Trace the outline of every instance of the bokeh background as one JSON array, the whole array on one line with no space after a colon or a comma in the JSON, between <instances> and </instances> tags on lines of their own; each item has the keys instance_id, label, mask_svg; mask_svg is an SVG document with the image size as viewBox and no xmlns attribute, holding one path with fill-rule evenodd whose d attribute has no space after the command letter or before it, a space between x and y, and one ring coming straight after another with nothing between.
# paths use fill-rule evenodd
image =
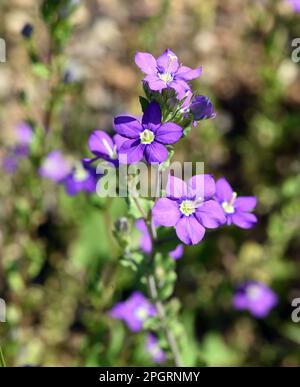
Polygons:
<instances>
[{"instance_id":1,"label":"bokeh background","mask_svg":"<svg viewBox=\"0 0 300 387\"><path fill-rule=\"evenodd\" d=\"M300 325L291 321L291 301L300 295L300 64L291 60L291 40L300 36L299 16L287 2L279 0L83 0L69 19L73 32L62 48L52 47L48 31L39 13L39 0L2 0L0 4L0 36L7 42L7 62L0 65L0 159L4 158L15 142L14 129L20 121L31 120L37 129L49 124L49 133L31 155L22 159L15 173L8 173L1 167L0 200L0 296L7 302L7 323L0 323L0 340L8 365L112 365L116 366L153 364L144 348L145 333L130 334L124 325L108 316L109 308L139 287L137 275L119 264L120 250L111 233L114 221L126 212L121 199L104 200L82 194L70 198L61 186L41 178L37 172L42 158L52 149L61 149L71 157L79 159L89 155L86 144L89 135L95 127L111 132L112 116L121 112L140 113L138 97L141 93L141 74L134 63L135 50L150 51L157 57L169 46L187 66L203 65L203 76L193 83L195 90L212 98L217 112L217 119L200 123L187 138L176 145L176 160L205 161L206 170L218 177L226 176L240 194L258 196L258 225L252 229L222 228L208 234L202 244L187 248L176 269L178 277L174 293L181 303L180 317L188 336L182 351L188 365L261 366L300 366ZM263 281L277 293L280 302L267 318L258 320L246 312L235 311L231 304L236 284L247 279ZM34 25L32 39L23 38L21 31L26 22ZM51 73L34 60L37 54L41 64L50 65ZM45 114L51 105L51 116Z\"/></svg>"}]
</instances>

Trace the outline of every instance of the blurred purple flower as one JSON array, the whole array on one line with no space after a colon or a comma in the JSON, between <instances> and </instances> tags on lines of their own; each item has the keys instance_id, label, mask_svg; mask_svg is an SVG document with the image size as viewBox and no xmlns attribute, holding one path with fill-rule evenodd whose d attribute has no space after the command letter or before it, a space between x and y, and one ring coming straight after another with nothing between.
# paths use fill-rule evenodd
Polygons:
<instances>
[{"instance_id":1,"label":"blurred purple flower","mask_svg":"<svg viewBox=\"0 0 300 387\"><path fill-rule=\"evenodd\" d=\"M141 330L146 319L156 315L156 309L149 301L141 292L136 291L131 294L131 296L125 301L117 303L111 310L109 314L113 317L117 319L123 320L131 331L136 332Z\"/></svg>"},{"instance_id":2,"label":"blurred purple flower","mask_svg":"<svg viewBox=\"0 0 300 387\"><path fill-rule=\"evenodd\" d=\"M166 360L166 355L164 351L160 348L159 343L156 337L151 333L147 335L146 348L146 350L149 354L154 362L161 363L165 362Z\"/></svg>"},{"instance_id":3,"label":"blurred purple flower","mask_svg":"<svg viewBox=\"0 0 300 387\"><path fill-rule=\"evenodd\" d=\"M15 154L8 154L4 156L2 160L2 167L5 172L9 173L13 173L17 170L19 161Z\"/></svg>"},{"instance_id":4,"label":"blurred purple flower","mask_svg":"<svg viewBox=\"0 0 300 387\"><path fill-rule=\"evenodd\" d=\"M267 316L272 309L276 306L278 302L278 298L274 291L264 284L256 281L248 281L238 287L235 294L233 298L233 305L235 309L240 310L247 310L254 316L258 318L262 318Z\"/></svg>"},{"instance_id":5,"label":"blurred purple flower","mask_svg":"<svg viewBox=\"0 0 300 387\"><path fill-rule=\"evenodd\" d=\"M66 192L71 196L75 195L82 191L89 193L95 192L97 183L96 173L94 169L87 165L82 165L78 164L72 171L64 180L63 183L65 186Z\"/></svg>"},{"instance_id":6,"label":"blurred purple flower","mask_svg":"<svg viewBox=\"0 0 300 387\"><path fill-rule=\"evenodd\" d=\"M287 1L293 8L295 12L300 13L300 0L287 0Z\"/></svg>"},{"instance_id":7,"label":"blurred purple flower","mask_svg":"<svg viewBox=\"0 0 300 387\"><path fill-rule=\"evenodd\" d=\"M166 197L158 200L155 204L152 210L153 219L155 224L170 227L174 226L178 237L182 242L188 245L199 243L203 239L205 232L205 228L216 228L225 223L226 219L222 208L218 202L212 199L215 193L215 183L211 175L195 175L187 183L176 177L170 175L166 189Z\"/></svg>"},{"instance_id":8,"label":"blurred purple flower","mask_svg":"<svg viewBox=\"0 0 300 387\"><path fill-rule=\"evenodd\" d=\"M194 97L190 106L190 111L193 115L194 120L197 121L205 119L208 119L215 118L216 115L211 101L209 97L199 95Z\"/></svg>"},{"instance_id":9,"label":"blurred purple flower","mask_svg":"<svg viewBox=\"0 0 300 387\"><path fill-rule=\"evenodd\" d=\"M253 227L257 223L257 219L255 215L249 212L255 208L256 204L256 197L254 196L237 197L237 195L232 188L225 178L220 178L216 183L216 200L221 204L225 214L227 221L227 225L231 225L232 223L241 228L247 229Z\"/></svg>"},{"instance_id":10,"label":"blurred purple flower","mask_svg":"<svg viewBox=\"0 0 300 387\"><path fill-rule=\"evenodd\" d=\"M139 52L136 53L135 60L136 65L146 74L144 80L148 85L151 90L160 92L166 88L171 88L175 90L179 99L183 99L185 92L189 89L189 85L187 82L200 76L202 71L202 67L192 69L186 66L181 66L176 55L168 48L163 54L156 59L149 53Z\"/></svg>"},{"instance_id":11,"label":"blurred purple flower","mask_svg":"<svg viewBox=\"0 0 300 387\"><path fill-rule=\"evenodd\" d=\"M16 126L15 130L15 134L16 140L18 145L25 145L29 146L32 143L33 137L34 136L33 131L30 125L25 122L21 122Z\"/></svg>"},{"instance_id":12,"label":"blurred purple flower","mask_svg":"<svg viewBox=\"0 0 300 387\"><path fill-rule=\"evenodd\" d=\"M14 173L17 169L21 159L25 158L29 155L30 144L32 143L34 134L30 125L25 122L21 122L17 124L14 130L15 144L8 152L9 153L3 157L2 164L4 170L9 173Z\"/></svg>"},{"instance_id":13,"label":"blurred purple flower","mask_svg":"<svg viewBox=\"0 0 300 387\"><path fill-rule=\"evenodd\" d=\"M160 163L164 161L168 158L168 151L165 145L174 144L181 138L183 131L179 125L171 122L161 124L161 110L159 104L155 102L151 102L146 109L142 118L142 122L131 116L119 116L114 118L114 124L116 132L127 139L122 145L119 152L121 156L126 156L126 160L123 162L132 163L138 162L144 157L148 163L152 163L156 162Z\"/></svg>"},{"instance_id":14,"label":"blurred purple flower","mask_svg":"<svg viewBox=\"0 0 300 387\"><path fill-rule=\"evenodd\" d=\"M39 173L42 177L47 178L55 182L62 182L72 171L72 166L70 162L65 158L59 150L55 150L50 152L44 160L39 170Z\"/></svg>"},{"instance_id":15,"label":"blurred purple flower","mask_svg":"<svg viewBox=\"0 0 300 387\"><path fill-rule=\"evenodd\" d=\"M96 156L92 158L88 158L84 159L84 163L89 164L97 160L101 159L109 162L118 167L118 152L121 146L127 139L123 137L118 134L114 135L112 139L105 131L96 130L89 136L88 144L89 150Z\"/></svg>"},{"instance_id":16,"label":"blurred purple flower","mask_svg":"<svg viewBox=\"0 0 300 387\"><path fill-rule=\"evenodd\" d=\"M136 226L137 228L142 234L140 242L140 246L141 250L147 254L150 254L152 250L152 243L150 235L144 219L138 219L136 222ZM169 254L174 260L178 260L182 257L184 252L184 248L182 244L178 244L176 248L173 250L169 252Z\"/></svg>"}]
</instances>

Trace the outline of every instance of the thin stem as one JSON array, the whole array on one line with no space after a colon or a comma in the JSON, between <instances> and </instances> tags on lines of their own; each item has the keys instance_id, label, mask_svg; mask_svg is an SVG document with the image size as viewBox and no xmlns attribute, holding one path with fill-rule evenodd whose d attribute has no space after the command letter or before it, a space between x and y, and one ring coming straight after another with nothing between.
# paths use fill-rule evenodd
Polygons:
<instances>
[{"instance_id":1,"label":"thin stem","mask_svg":"<svg viewBox=\"0 0 300 387\"><path fill-rule=\"evenodd\" d=\"M5 359L3 354L1 344L0 347L0 366L2 367L6 367Z\"/></svg>"},{"instance_id":2,"label":"thin stem","mask_svg":"<svg viewBox=\"0 0 300 387\"><path fill-rule=\"evenodd\" d=\"M147 275L147 282L151 298L153 301L157 310L158 316L161 322L171 351L173 356L176 367L181 367L182 363L177 343L173 332L169 329L165 309L163 303L159 300L158 295L155 279L153 275Z\"/></svg>"},{"instance_id":3,"label":"thin stem","mask_svg":"<svg viewBox=\"0 0 300 387\"><path fill-rule=\"evenodd\" d=\"M153 274L148 274L146 277L148 287L151 299L154 303L157 310L158 316L161 322L166 338L173 356L176 367L181 367L182 363L177 343L174 335L170 328L169 328L164 305L159 299L159 297L156 283L155 278ZM134 196L133 199L145 222L148 228L152 243L152 250L151 263L153 266L154 258L154 246L157 241L157 235L156 230L154 225L152 221L147 221L147 215L142 207L139 202L138 197Z\"/></svg>"}]
</instances>

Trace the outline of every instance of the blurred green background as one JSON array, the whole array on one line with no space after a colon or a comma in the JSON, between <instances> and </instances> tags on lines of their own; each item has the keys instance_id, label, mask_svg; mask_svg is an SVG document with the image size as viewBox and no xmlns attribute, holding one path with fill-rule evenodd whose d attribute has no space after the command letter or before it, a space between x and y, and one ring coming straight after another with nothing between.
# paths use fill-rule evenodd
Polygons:
<instances>
[{"instance_id":1,"label":"blurred green background","mask_svg":"<svg viewBox=\"0 0 300 387\"><path fill-rule=\"evenodd\" d=\"M148 51L157 57L169 46L187 66L203 65L203 76L193 84L196 91L212 98L218 115L215 120L200 123L187 138L176 145L176 160L205 161L206 170L218 177L225 176L240 194L258 196L258 225L252 229L222 228L208 234L203 242L195 247L186 248L184 256L177 264L178 278L174 294L182 304L180 316L188 336L182 352L188 365L219 365L300 366L300 325L291 321L291 301L300 295L300 65L291 61L291 40L300 36L299 16L282 0L100 0L82 1L69 20L74 30L55 65L53 78L49 81L29 60L30 44L19 34L26 22L34 25L33 39L40 56L46 63L51 45L48 32L39 15L39 0L2 0L0 4L0 36L7 41L7 62L0 65L0 159L14 140L12 132L18 122L29 118L42 127L44 123L44 114L53 82L60 85L67 69L78 80L54 103L50 131L43 145L32 158L24 160L14 175L1 171L0 198L0 297L7 302L7 323L0 323L0 340L8 365L112 365L117 366L153 364L144 349L145 333L131 334L122 323L111 319L107 313L114 304L140 286L136 275L119 264L120 252L111 231L115 220L126 212L122 199L106 200L81 195L71 198L66 195L63 188L40 178L37 173L39 158L57 147L76 158L88 157L87 138L95 127L111 132L112 116L122 112L140 114L141 74L134 63L135 50ZM257 320L246 313L233 310L231 301L235 285L246 278L266 282L279 295L279 304L266 319Z\"/></svg>"}]
</instances>

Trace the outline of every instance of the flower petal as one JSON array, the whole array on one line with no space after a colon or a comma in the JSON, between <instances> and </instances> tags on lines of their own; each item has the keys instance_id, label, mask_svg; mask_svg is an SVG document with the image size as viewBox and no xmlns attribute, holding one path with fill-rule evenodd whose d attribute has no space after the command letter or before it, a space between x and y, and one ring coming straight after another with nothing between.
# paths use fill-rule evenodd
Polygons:
<instances>
[{"instance_id":1,"label":"flower petal","mask_svg":"<svg viewBox=\"0 0 300 387\"><path fill-rule=\"evenodd\" d=\"M127 142L128 140L129 139L118 134L116 134L113 136L113 140L115 145L117 149L118 151L126 140Z\"/></svg>"},{"instance_id":2,"label":"flower petal","mask_svg":"<svg viewBox=\"0 0 300 387\"><path fill-rule=\"evenodd\" d=\"M225 178L221 178L217 180L216 185L216 196L218 201L222 203L223 202L229 202L232 198L233 192L232 188L228 182Z\"/></svg>"},{"instance_id":3,"label":"flower petal","mask_svg":"<svg viewBox=\"0 0 300 387\"><path fill-rule=\"evenodd\" d=\"M161 163L168 159L168 153L167 148L163 145L155 141L150 144L145 146L145 158L148 163Z\"/></svg>"},{"instance_id":4,"label":"flower petal","mask_svg":"<svg viewBox=\"0 0 300 387\"><path fill-rule=\"evenodd\" d=\"M157 75L147 75L144 79L148 84L149 88L153 91L160 91L167 87L166 83L160 79Z\"/></svg>"},{"instance_id":5,"label":"flower petal","mask_svg":"<svg viewBox=\"0 0 300 387\"><path fill-rule=\"evenodd\" d=\"M168 122L162 125L157 129L155 137L155 140L164 144L173 144L179 140L182 136L183 132L183 129L178 125L174 123Z\"/></svg>"},{"instance_id":6,"label":"flower petal","mask_svg":"<svg viewBox=\"0 0 300 387\"><path fill-rule=\"evenodd\" d=\"M255 208L256 204L257 201L255 196L245 196L243 197L239 197L235 200L234 205L235 209L239 211L243 211L244 212L251 211Z\"/></svg>"},{"instance_id":7,"label":"flower petal","mask_svg":"<svg viewBox=\"0 0 300 387\"><path fill-rule=\"evenodd\" d=\"M183 244L178 244L176 248L173 250L169 252L170 257L175 260L177 260L181 258L182 258L182 257L184 253L184 248Z\"/></svg>"},{"instance_id":8,"label":"flower petal","mask_svg":"<svg viewBox=\"0 0 300 387\"><path fill-rule=\"evenodd\" d=\"M114 118L114 127L117 133L127 138L134 139L139 138L139 135L142 130L142 126L140 122L135 118L130 116L118 116Z\"/></svg>"},{"instance_id":9,"label":"flower petal","mask_svg":"<svg viewBox=\"0 0 300 387\"><path fill-rule=\"evenodd\" d=\"M220 226L226 222L226 218L223 210L219 203L214 200L208 200L200 205L197 209L195 215L197 219L204 227L209 228L216 228Z\"/></svg>"},{"instance_id":10,"label":"flower petal","mask_svg":"<svg viewBox=\"0 0 300 387\"><path fill-rule=\"evenodd\" d=\"M186 182L181 179L174 176L169 175L166 187L166 195L169 197L173 198L177 198L186 197L188 192L188 190Z\"/></svg>"},{"instance_id":11,"label":"flower petal","mask_svg":"<svg viewBox=\"0 0 300 387\"><path fill-rule=\"evenodd\" d=\"M136 65L140 68L140 70L146 74L150 74L155 73L157 72L156 61L154 57L149 53L141 52L137 52L135 56L135 61Z\"/></svg>"},{"instance_id":12,"label":"flower petal","mask_svg":"<svg viewBox=\"0 0 300 387\"><path fill-rule=\"evenodd\" d=\"M143 251L148 254L151 253L152 249L152 242L150 234L144 219L138 219L135 224L137 229L142 233L142 234L140 242L140 246Z\"/></svg>"},{"instance_id":13,"label":"flower petal","mask_svg":"<svg viewBox=\"0 0 300 387\"><path fill-rule=\"evenodd\" d=\"M88 146L91 152L99 156L109 156L112 154L114 146L113 142L111 138L106 132L98 130L95 130L90 136L88 142Z\"/></svg>"},{"instance_id":14,"label":"flower petal","mask_svg":"<svg viewBox=\"0 0 300 387\"><path fill-rule=\"evenodd\" d=\"M243 212L237 212L233 214L232 215L232 222L237 226L244 229L248 229L252 227L257 223L257 219L255 215L251 213Z\"/></svg>"},{"instance_id":15,"label":"flower petal","mask_svg":"<svg viewBox=\"0 0 300 387\"><path fill-rule=\"evenodd\" d=\"M142 159L144 155L145 145L141 144L139 140L126 140L128 141L124 142L119 151L119 161L123 164L129 164L138 162Z\"/></svg>"},{"instance_id":16,"label":"flower petal","mask_svg":"<svg viewBox=\"0 0 300 387\"><path fill-rule=\"evenodd\" d=\"M178 99L180 100L184 98L186 93L190 89L189 85L183 80L179 79L178 80L174 80L168 85L176 91Z\"/></svg>"},{"instance_id":17,"label":"flower petal","mask_svg":"<svg viewBox=\"0 0 300 387\"><path fill-rule=\"evenodd\" d=\"M161 124L161 118L162 118L160 105L156 102L152 101L147 107L144 113L142 120L142 125L150 129L157 129Z\"/></svg>"},{"instance_id":18,"label":"flower petal","mask_svg":"<svg viewBox=\"0 0 300 387\"><path fill-rule=\"evenodd\" d=\"M201 66L195 69L192 69L186 66L180 66L177 72L176 73L176 79L178 78L182 79L186 81L189 81L199 77L200 76L202 72L202 68Z\"/></svg>"},{"instance_id":19,"label":"flower petal","mask_svg":"<svg viewBox=\"0 0 300 387\"><path fill-rule=\"evenodd\" d=\"M154 206L152 210L152 213L153 219L156 225L160 225L168 227L175 226L178 221L180 218L181 214L177 202L167 198L160 198L162 199L158 199Z\"/></svg>"},{"instance_id":20,"label":"flower petal","mask_svg":"<svg viewBox=\"0 0 300 387\"><path fill-rule=\"evenodd\" d=\"M165 72L174 73L178 70L179 64L178 59L174 52L173 52L169 49L167 49L162 55L157 58L156 62L160 72L164 73Z\"/></svg>"},{"instance_id":21,"label":"flower petal","mask_svg":"<svg viewBox=\"0 0 300 387\"><path fill-rule=\"evenodd\" d=\"M188 185L188 192L190 196L195 196L196 199L208 200L209 199L215 194L215 182L212 176L207 174L200 174L194 176L189 180Z\"/></svg>"},{"instance_id":22,"label":"flower petal","mask_svg":"<svg viewBox=\"0 0 300 387\"><path fill-rule=\"evenodd\" d=\"M205 228L201 225L198 222L194 216L185 216L180 219L176 225L176 233L179 239L184 243L188 245L193 245L198 243L203 239L205 232Z\"/></svg>"}]
</instances>

